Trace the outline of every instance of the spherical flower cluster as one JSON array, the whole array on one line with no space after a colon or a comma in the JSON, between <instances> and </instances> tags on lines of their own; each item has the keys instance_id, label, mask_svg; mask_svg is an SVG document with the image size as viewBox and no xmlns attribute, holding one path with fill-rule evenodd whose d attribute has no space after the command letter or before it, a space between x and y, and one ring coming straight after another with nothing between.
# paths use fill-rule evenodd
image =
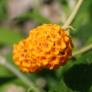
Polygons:
<instances>
[{"instance_id":1,"label":"spherical flower cluster","mask_svg":"<svg viewBox=\"0 0 92 92\"><path fill-rule=\"evenodd\" d=\"M14 45L13 52L13 58L15 62L20 68L22 71L27 72L33 72L41 70L45 68L52 69L57 68L62 65L66 63L67 60L72 53L72 43L70 37L68 35L59 25L55 24L44 24L30 31L29 36L18 43Z\"/></svg>"}]
</instances>

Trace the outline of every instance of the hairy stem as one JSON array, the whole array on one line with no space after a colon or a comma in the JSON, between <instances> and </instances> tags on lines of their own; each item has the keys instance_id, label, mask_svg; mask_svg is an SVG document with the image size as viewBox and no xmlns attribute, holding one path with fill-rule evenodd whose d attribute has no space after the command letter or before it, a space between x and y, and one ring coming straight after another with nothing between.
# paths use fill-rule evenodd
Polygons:
<instances>
[{"instance_id":1,"label":"hairy stem","mask_svg":"<svg viewBox=\"0 0 92 92\"><path fill-rule=\"evenodd\" d=\"M66 29L73 21L81 5L83 1L84 0L78 0L78 2L75 7L73 11L63 26L63 29Z\"/></svg>"},{"instance_id":2,"label":"hairy stem","mask_svg":"<svg viewBox=\"0 0 92 92\"><path fill-rule=\"evenodd\" d=\"M13 73L19 78L29 87L35 92L42 92L32 81L27 78L27 76L26 76L15 67L10 63L7 61L6 60L4 57L0 56L0 64L7 68L9 70Z\"/></svg>"},{"instance_id":3,"label":"hairy stem","mask_svg":"<svg viewBox=\"0 0 92 92\"><path fill-rule=\"evenodd\" d=\"M79 50L74 52L72 55L73 58L75 56L81 54L91 49L92 49L92 44L89 45L84 47Z\"/></svg>"}]
</instances>

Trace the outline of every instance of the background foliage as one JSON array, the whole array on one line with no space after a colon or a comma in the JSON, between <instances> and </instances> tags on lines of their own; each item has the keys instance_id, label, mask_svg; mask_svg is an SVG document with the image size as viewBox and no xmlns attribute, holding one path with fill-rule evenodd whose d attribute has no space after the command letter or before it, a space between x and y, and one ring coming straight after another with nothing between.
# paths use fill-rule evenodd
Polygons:
<instances>
[{"instance_id":1,"label":"background foliage","mask_svg":"<svg viewBox=\"0 0 92 92\"><path fill-rule=\"evenodd\" d=\"M73 58L67 61L69 62L66 65L62 66L58 69L52 71L46 70L41 71L36 73L29 73L23 74L26 76L31 80L37 85L42 88L47 92L92 92L92 50L90 50ZM45 23L53 23L54 17L51 21L50 17L46 17L40 10L41 9L34 6L36 5L33 6L29 9L19 15L12 18L11 16L10 18L11 10L9 13L9 8L7 11L8 6L8 2L12 2L9 0L0 0L0 55L2 55L8 60L6 61L10 63L14 66L15 66L12 59L12 48L13 44L25 37L26 37L28 33L28 29L30 28L30 29L38 25ZM75 29L74 31L71 31L71 36L73 40L74 46L73 51L77 51L84 46L92 43L92 0L84 0L84 2L79 11L72 25ZM23 82L22 82L20 78L16 77L16 75L5 67L5 66L0 65L0 92L27 92L28 88L28 86ZM69 7L69 0L62 0L56 0L57 5L61 7L59 11L59 12L65 12L64 16L67 17L71 13L71 9L70 6L72 6L72 2ZM51 6L50 3L54 1L52 0L51 1L51 2L48 0L43 0L48 7ZM54 23L57 23L62 25L63 21L54 21ZM24 26L28 23L31 24L28 26ZM71 1L73 2L77 0L70 0ZM63 6L63 11L61 9ZM58 20L59 19L54 19L56 20ZM39 8L39 3L38 6Z\"/></svg>"}]
</instances>

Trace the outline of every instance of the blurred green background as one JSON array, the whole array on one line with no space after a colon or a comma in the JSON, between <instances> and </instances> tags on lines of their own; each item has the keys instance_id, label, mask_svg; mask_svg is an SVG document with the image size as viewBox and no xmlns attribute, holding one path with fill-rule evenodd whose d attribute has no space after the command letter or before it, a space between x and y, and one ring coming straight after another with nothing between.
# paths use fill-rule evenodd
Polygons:
<instances>
[{"instance_id":1,"label":"blurred green background","mask_svg":"<svg viewBox=\"0 0 92 92\"><path fill-rule=\"evenodd\" d=\"M29 30L39 25L46 23L56 23L61 25L61 26L65 23L67 18L71 13L71 12L74 8L78 0L0 0L0 55L6 58L7 62L11 64L13 66L19 71L15 64L13 63L12 56L12 48L13 44L17 42L28 35ZM70 59L66 65L62 66L58 69L50 71L51 70L43 70L37 73L24 73L24 77L25 76L35 84L39 87L45 90L45 92L92 92L92 49L82 54L78 55L71 59ZM73 51L77 51L81 48L92 43L92 0L84 0L84 1L72 25L75 29L74 31L71 31L71 38L72 36L74 46ZM16 77L16 74L7 69L5 65L0 65L0 92L26 92L29 88L23 80L22 78ZM28 91L31 92L35 92L33 91Z\"/></svg>"}]
</instances>

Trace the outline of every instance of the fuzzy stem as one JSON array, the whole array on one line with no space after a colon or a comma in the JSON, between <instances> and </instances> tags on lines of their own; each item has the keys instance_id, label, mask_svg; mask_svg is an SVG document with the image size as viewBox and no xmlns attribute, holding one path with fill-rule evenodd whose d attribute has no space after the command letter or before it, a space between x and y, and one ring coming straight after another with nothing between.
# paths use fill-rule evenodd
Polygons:
<instances>
[{"instance_id":1,"label":"fuzzy stem","mask_svg":"<svg viewBox=\"0 0 92 92\"><path fill-rule=\"evenodd\" d=\"M5 67L13 73L25 83L28 87L32 88L34 92L43 92L37 87L36 86L31 80L30 80L21 72L15 67L7 61L6 60L4 57L0 56L0 65L3 65Z\"/></svg>"},{"instance_id":2,"label":"fuzzy stem","mask_svg":"<svg viewBox=\"0 0 92 92\"><path fill-rule=\"evenodd\" d=\"M80 54L84 53L89 50L92 49L92 44L89 45L84 47L79 50L74 52L72 55L72 57L73 57Z\"/></svg>"},{"instance_id":3,"label":"fuzzy stem","mask_svg":"<svg viewBox=\"0 0 92 92\"><path fill-rule=\"evenodd\" d=\"M83 1L84 0L79 0L75 7L73 11L65 23L62 28L65 29L72 23L80 7Z\"/></svg>"}]
</instances>

